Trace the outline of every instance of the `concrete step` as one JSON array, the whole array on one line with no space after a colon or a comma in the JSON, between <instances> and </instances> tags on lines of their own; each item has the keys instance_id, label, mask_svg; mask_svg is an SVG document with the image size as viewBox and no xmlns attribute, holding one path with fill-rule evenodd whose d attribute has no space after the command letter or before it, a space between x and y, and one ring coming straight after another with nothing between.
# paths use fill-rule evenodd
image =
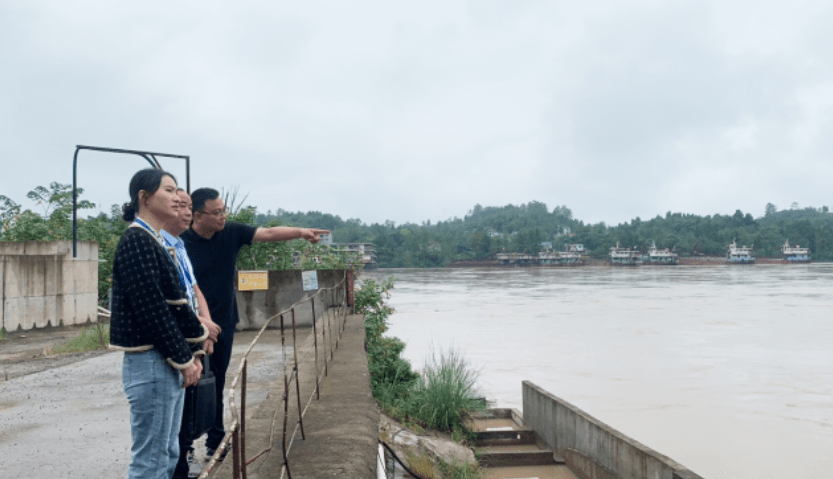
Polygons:
<instances>
[{"instance_id":1,"label":"concrete step","mask_svg":"<svg viewBox=\"0 0 833 479\"><path fill-rule=\"evenodd\" d=\"M524 424L521 416L515 409L492 409L482 412L472 418L468 425L475 434L475 445L479 458L479 464L485 468L499 468L525 466L551 466L564 463L564 461L554 457L552 451L539 445L535 432Z\"/></svg>"},{"instance_id":2,"label":"concrete step","mask_svg":"<svg viewBox=\"0 0 833 479\"><path fill-rule=\"evenodd\" d=\"M489 446L476 449L479 455L479 462L481 466L486 467L521 466L546 465L552 465L562 461L556 461L551 450L541 448L535 444L515 444L513 445Z\"/></svg>"},{"instance_id":3,"label":"concrete step","mask_svg":"<svg viewBox=\"0 0 833 479\"><path fill-rule=\"evenodd\" d=\"M487 468L482 470L482 479L580 479L565 465L552 465L542 466L526 466L504 467Z\"/></svg>"},{"instance_id":4,"label":"concrete step","mask_svg":"<svg viewBox=\"0 0 833 479\"><path fill-rule=\"evenodd\" d=\"M469 421L469 429L475 433L475 443L476 447L506 444L534 444L536 440L534 431L524 426L520 417L516 412L508 409L492 409L480 413Z\"/></svg>"},{"instance_id":5,"label":"concrete step","mask_svg":"<svg viewBox=\"0 0 833 479\"><path fill-rule=\"evenodd\" d=\"M507 445L528 444L536 444L535 432L529 429L527 430L493 431L482 431L476 432L474 441L475 447L481 447Z\"/></svg>"}]
</instances>

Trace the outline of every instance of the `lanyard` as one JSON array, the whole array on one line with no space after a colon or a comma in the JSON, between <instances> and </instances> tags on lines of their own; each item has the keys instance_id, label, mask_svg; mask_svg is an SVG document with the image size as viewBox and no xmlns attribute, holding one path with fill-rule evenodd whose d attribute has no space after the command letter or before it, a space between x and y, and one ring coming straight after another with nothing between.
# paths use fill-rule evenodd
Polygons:
<instances>
[{"instance_id":1,"label":"lanyard","mask_svg":"<svg viewBox=\"0 0 833 479\"><path fill-rule=\"evenodd\" d=\"M149 232L157 241L161 246L165 247L165 243L160 234L156 231L142 219L137 217L133 223Z\"/></svg>"}]
</instances>

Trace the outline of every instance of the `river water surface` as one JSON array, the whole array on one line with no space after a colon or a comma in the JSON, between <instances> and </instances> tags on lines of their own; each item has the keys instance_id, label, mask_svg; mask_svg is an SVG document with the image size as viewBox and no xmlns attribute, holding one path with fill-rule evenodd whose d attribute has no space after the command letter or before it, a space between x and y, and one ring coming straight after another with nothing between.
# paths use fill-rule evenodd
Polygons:
<instances>
[{"instance_id":1,"label":"river water surface","mask_svg":"<svg viewBox=\"0 0 833 479\"><path fill-rule=\"evenodd\" d=\"M390 304L397 312L391 316L389 333L408 343L403 355L419 369L430 352L453 347L461 351L473 366L480 369L481 392L499 407L522 408L521 380L531 381L626 434L709 479L833 478L833 264L796 265L700 266L615 268L595 267L561 268L382 270L362 272L364 278L396 277Z\"/></svg>"}]
</instances>

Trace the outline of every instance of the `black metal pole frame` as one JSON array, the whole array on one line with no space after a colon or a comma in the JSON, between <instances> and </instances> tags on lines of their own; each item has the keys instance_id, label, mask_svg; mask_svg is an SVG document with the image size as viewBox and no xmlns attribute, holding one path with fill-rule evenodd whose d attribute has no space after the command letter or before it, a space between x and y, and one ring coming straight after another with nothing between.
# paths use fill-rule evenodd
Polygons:
<instances>
[{"instance_id":1,"label":"black metal pole frame","mask_svg":"<svg viewBox=\"0 0 833 479\"><path fill-rule=\"evenodd\" d=\"M73 164L73 258L77 257L77 164L78 154L80 150L88 150L115 153L137 155L143 157L154 169L162 169L161 163L157 160L157 156L161 157L185 159L186 165L186 192L190 193L190 157L186 155L178 155L135 150L131 150L77 145L74 155Z\"/></svg>"}]
</instances>

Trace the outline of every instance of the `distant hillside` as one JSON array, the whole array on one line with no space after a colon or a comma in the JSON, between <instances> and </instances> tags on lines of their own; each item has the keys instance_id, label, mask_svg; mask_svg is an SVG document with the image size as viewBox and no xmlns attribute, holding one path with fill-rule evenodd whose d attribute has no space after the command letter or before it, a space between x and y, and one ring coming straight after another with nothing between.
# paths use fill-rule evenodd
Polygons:
<instances>
[{"instance_id":1,"label":"distant hillside","mask_svg":"<svg viewBox=\"0 0 833 479\"><path fill-rule=\"evenodd\" d=\"M754 245L756 257L780 257L780 246L788 239L791 244L809 247L813 260L833 260L833 217L827 207L779 210L770 204L766 205L764 216L756 219L750 214L737 211L732 215L701 216L672 212L647 220L637 218L616 226L609 226L603 223L587 224L573 217L572 212L567 206L558 206L550 210L545 203L533 201L526 204L497 207L476 205L462 217L431 223L397 225L393 222L367 225L358 219L343 220L339 217L319 212L295 213L280 210L256 215L256 223L262 225L277 221L282 224L331 228L336 242L371 242L376 244L379 267L439 267L460 260L481 260L493 258L500 251L531 252L536 253L544 242L550 242L556 250L568 243L583 243L592 257L606 258L609 248L617 243L646 250L653 241L661 248L675 248L681 256L698 255L723 256L728 244L735 240L741 245Z\"/></svg>"}]
</instances>

